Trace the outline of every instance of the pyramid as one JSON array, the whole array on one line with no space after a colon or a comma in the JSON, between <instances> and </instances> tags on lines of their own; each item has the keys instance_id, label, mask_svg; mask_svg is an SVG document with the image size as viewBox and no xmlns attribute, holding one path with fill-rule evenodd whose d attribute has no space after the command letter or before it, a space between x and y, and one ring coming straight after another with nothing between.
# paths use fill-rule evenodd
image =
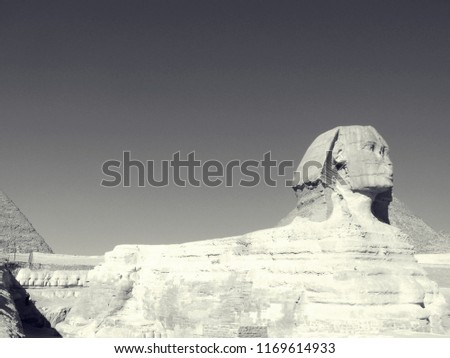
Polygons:
<instances>
[{"instance_id":1,"label":"pyramid","mask_svg":"<svg viewBox=\"0 0 450 358\"><path fill-rule=\"evenodd\" d=\"M13 252L22 253L37 252L52 253L52 249L50 247L36 230L11 199L9 199L7 195L0 191L0 252Z\"/></svg>"},{"instance_id":2,"label":"pyramid","mask_svg":"<svg viewBox=\"0 0 450 358\"><path fill-rule=\"evenodd\" d=\"M408 235L408 242L414 246L416 252L420 254L429 253L446 253L450 252L450 238L443 232L437 232L420 218L413 213L402 201L394 197L389 210L390 223Z\"/></svg>"}]
</instances>

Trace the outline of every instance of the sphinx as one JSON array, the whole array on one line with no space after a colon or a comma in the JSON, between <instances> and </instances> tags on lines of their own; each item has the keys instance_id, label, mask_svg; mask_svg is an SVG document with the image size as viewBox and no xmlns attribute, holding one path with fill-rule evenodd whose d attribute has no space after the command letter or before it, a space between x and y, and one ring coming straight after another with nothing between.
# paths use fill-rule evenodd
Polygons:
<instances>
[{"instance_id":1,"label":"sphinx","mask_svg":"<svg viewBox=\"0 0 450 358\"><path fill-rule=\"evenodd\" d=\"M278 226L237 236L173 245L119 245L105 255L105 262L88 273L88 284L67 316L56 328L63 336L152 337L302 337L310 335L406 335L417 332L442 332L441 318L445 311L446 303L437 286L415 260L413 247L406 240L407 235L389 224L388 208L392 197L393 173L387 144L374 128L367 126L342 126L317 136L301 160L293 185L298 199L297 207Z\"/></svg>"}]
</instances>

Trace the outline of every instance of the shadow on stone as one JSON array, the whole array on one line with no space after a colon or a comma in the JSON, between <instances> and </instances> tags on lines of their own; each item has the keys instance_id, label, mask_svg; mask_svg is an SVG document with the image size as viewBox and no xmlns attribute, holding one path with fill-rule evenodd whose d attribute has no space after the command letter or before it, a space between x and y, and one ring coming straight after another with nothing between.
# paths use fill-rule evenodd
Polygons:
<instances>
[{"instance_id":1,"label":"shadow on stone","mask_svg":"<svg viewBox=\"0 0 450 358\"><path fill-rule=\"evenodd\" d=\"M61 338L62 336L52 327L50 323L35 306L29 295L26 291L11 274L10 281L11 279L11 294L13 297L15 305L20 317L25 335L25 338Z\"/></svg>"}]
</instances>

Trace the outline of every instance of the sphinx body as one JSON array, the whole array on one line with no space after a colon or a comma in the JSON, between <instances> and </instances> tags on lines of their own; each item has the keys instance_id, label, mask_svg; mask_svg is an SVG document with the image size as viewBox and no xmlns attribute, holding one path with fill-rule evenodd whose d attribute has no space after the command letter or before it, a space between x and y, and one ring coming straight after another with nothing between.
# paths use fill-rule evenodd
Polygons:
<instances>
[{"instance_id":1,"label":"sphinx body","mask_svg":"<svg viewBox=\"0 0 450 358\"><path fill-rule=\"evenodd\" d=\"M387 144L372 127L351 126L336 128L318 137L307 151L301 162L294 187L299 199L298 206L279 227L249 233L241 236L175 245L146 246L142 245L120 245L106 255L104 264L98 266L88 274L89 287L81 294L77 304L56 328L63 336L172 337L293 337L322 334L335 335L409 334L413 332L441 332L440 318L444 311L445 301L439 293L437 285L429 279L414 258L413 249L405 240L405 234L388 224L387 208L389 204L393 183ZM312 162L316 164L304 175L303 168ZM320 203L315 211L304 203Z\"/></svg>"}]
</instances>

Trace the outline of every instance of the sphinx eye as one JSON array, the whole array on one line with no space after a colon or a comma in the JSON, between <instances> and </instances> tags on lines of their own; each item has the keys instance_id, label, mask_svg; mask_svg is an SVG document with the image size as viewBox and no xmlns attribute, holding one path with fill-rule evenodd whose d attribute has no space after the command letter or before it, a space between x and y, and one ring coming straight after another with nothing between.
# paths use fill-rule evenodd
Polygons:
<instances>
[{"instance_id":1,"label":"sphinx eye","mask_svg":"<svg viewBox=\"0 0 450 358\"><path fill-rule=\"evenodd\" d=\"M375 143L371 142L370 142L366 144L365 147L367 149L373 152L375 151L375 145L376 147Z\"/></svg>"}]
</instances>

